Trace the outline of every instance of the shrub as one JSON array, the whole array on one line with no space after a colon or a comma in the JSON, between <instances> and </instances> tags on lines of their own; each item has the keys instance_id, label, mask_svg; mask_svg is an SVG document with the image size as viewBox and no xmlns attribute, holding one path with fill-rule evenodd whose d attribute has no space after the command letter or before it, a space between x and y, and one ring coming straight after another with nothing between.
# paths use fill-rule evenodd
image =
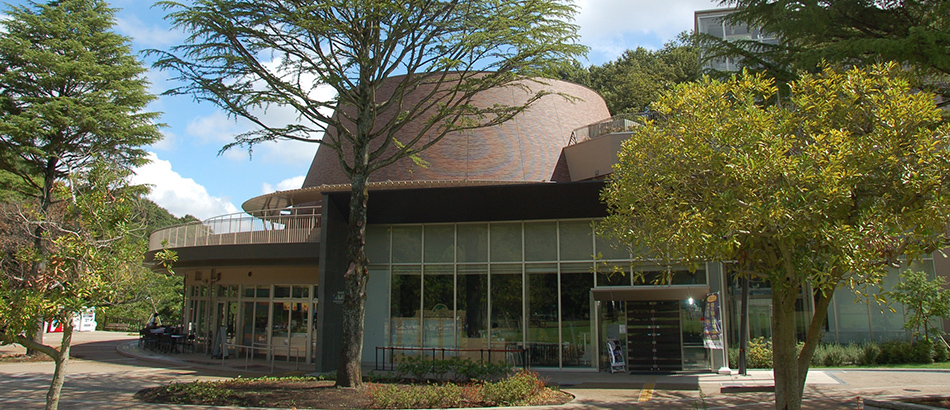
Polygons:
<instances>
[{"instance_id":1,"label":"shrub","mask_svg":"<svg viewBox=\"0 0 950 410\"><path fill-rule=\"evenodd\" d=\"M855 344L842 345L833 343L827 344L818 344L811 360L811 366L837 367L854 364L858 364L862 361L863 353L863 347Z\"/></svg>"},{"instance_id":2,"label":"shrub","mask_svg":"<svg viewBox=\"0 0 950 410\"><path fill-rule=\"evenodd\" d=\"M910 343L905 341L888 341L880 344L881 353L876 358L875 363L880 364L896 364L911 363L913 360L913 349Z\"/></svg>"},{"instance_id":3,"label":"shrub","mask_svg":"<svg viewBox=\"0 0 950 410\"><path fill-rule=\"evenodd\" d=\"M396 370L400 375L401 377L408 378L419 381L424 380L429 373L433 371L433 361L423 356L406 356L397 366Z\"/></svg>"},{"instance_id":4,"label":"shrub","mask_svg":"<svg viewBox=\"0 0 950 410\"><path fill-rule=\"evenodd\" d=\"M874 365L875 364L879 364L878 359L882 355L882 350L880 346L876 343L872 342L867 342L862 347L860 360L858 364L866 366Z\"/></svg>"},{"instance_id":5,"label":"shrub","mask_svg":"<svg viewBox=\"0 0 950 410\"><path fill-rule=\"evenodd\" d=\"M445 385L419 385L402 388L397 385L371 385L368 391L374 408L391 408L398 409L421 408L443 408L458 407L462 401L462 388L450 383Z\"/></svg>"},{"instance_id":6,"label":"shrub","mask_svg":"<svg viewBox=\"0 0 950 410\"><path fill-rule=\"evenodd\" d=\"M912 362L922 364L930 364L934 362L933 356L933 342L927 339L916 340L912 347L911 354Z\"/></svg>"},{"instance_id":7,"label":"shrub","mask_svg":"<svg viewBox=\"0 0 950 410\"><path fill-rule=\"evenodd\" d=\"M772 346L771 341L761 337L749 340L747 351L747 367L752 368L772 368L773 364L772 359Z\"/></svg>"},{"instance_id":8,"label":"shrub","mask_svg":"<svg viewBox=\"0 0 950 410\"><path fill-rule=\"evenodd\" d=\"M945 341L941 338L943 337L937 336L934 345L934 362L946 362L950 357L950 352Z\"/></svg>"},{"instance_id":9,"label":"shrub","mask_svg":"<svg viewBox=\"0 0 950 410\"><path fill-rule=\"evenodd\" d=\"M482 399L491 405L498 406L517 406L527 404L544 390L545 386L543 381L539 377L537 373L526 370L522 370L517 373L507 378L491 383L487 383L483 386L482 393Z\"/></svg>"}]
</instances>

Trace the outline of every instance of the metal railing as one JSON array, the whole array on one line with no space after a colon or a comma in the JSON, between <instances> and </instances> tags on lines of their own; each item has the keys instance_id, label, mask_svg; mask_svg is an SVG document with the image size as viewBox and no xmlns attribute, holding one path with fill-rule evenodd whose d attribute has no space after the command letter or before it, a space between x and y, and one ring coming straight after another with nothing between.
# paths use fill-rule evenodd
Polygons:
<instances>
[{"instance_id":1,"label":"metal railing","mask_svg":"<svg viewBox=\"0 0 950 410\"><path fill-rule=\"evenodd\" d=\"M250 213L238 213L213 217L203 221L178 225L155 231L149 236L149 251L160 250L166 242L169 249L187 247L244 244L292 243L318 242L321 213L321 206L312 206L263 210Z\"/></svg>"},{"instance_id":2,"label":"metal railing","mask_svg":"<svg viewBox=\"0 0 950 410\"><path fill-rule=\"evenodd\" d=\"M620 114L607 119L574 129L572 132L568 145L571 145L591 139L614 133L632 131L634 127L643 122L650 119L654 119L656 113L652 112L635 114Z\"/></svg>"},{"instance_id":3,"label":"metal railing","mask_svg":"<svg viewBox=\"0 0 950 410\"><path fill-rule=\"evenodd\" d=\"M396 371L401 354L403 357L416 356L427 356L434 360L444 360L448 357L477 356L478 362L493 362L493 352L496 361L502 361L507 365L530 368L530 361L525 348L485 349L432 348L381 346L376 346L375 370Z\"/></svg>"}]
</instances>

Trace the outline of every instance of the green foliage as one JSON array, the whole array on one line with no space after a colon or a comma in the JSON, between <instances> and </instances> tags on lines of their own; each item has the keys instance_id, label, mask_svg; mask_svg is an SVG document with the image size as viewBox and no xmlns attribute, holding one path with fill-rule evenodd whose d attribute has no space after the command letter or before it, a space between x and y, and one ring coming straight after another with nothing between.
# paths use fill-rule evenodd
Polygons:
<instances>
[{"instance_id":1,"label":"green foliage","mask_svg":"<svg viewBox=\"0 0 950 410\"><path fill-rule=\"evenodd\" d=\"M940 363L950 360L950 349L941 337L937 336L935 339L933 346L934 353L933 356L934 362Z\"/></svg>"},{"instance_id":2,"label":"green foliage","mask_svg":"<svg viewBox=\"0 0 950 410\"><path fill-rule=\"evenodd\" d=\"M598 92L604 99L611 114L634 113L645 112L661 92L670 90L677 84L699 80L701 72L698 48L684 31L676 40L666 43L662 49L654 51L639 47L634 50L628 50L615 60L596 66L589 67L586 72L568 71L562 72L561 78L585 85Z\"/></svg>"},{"instance_id":3,"label":"green foliage","mask_svg":"<svg viewBox=\"0 0 950 410\"><path fill-rule=\"evenodd\" d=\"M172 397L171 402L183 404L206 404L208 405L221 403L222 400L230 397L236 400L239 396L237 392L229 388L224 387L216 383L201 382L197 381L190 383L173 383L165 387L168 394Z\"/></svg>"},{"instance_id":4,"label":"green foliage","mask_svg":"<svg viewBox=\"0 0 950 410\"><path fill-rule=\"evenodd\" d=\"M544 382L539 378L537 373L526 370L521 370L513 375L493 383L485 383L482 389L482 396L485 401L491 405L496 406L518 406L527 404L529 400L542 392L545 388Z\"/></svg>"},{"instance_id":5,"label":"green foliage","mask_svg":"<svg viewBox=\"0 0 950 410\"><path fill-rule=\"evenodd\" d=\"M427 408L448 408L459 407L463 400L463 389L457 385L449 383L442 385L414 385L410 386L388 385L374 385L370 387L369 394L375 408L400 409Z\"/></svg>"},{"instance_id":6,"label":"green foliage","mask_svg":"<svg viewBox=\"0 0 950 410\"><path fill-rule=\"evenodd\" d=\"M154 121L159 114L143 111L155 97L148 93L148 84L144 77L145 69L132 53L128 40L112 31L116 13L103 0L65 0L44 4L30 4L26 6L12 6L4 13L11 17L0 22L0 82L0 168L17 175L28 188L25 192L47 204L54 201L50 196L53 184L66 178L71 171L90 166L93 161L100 159L122 166L142 165L146 154L141 146L158 141L161 136Z\"/></svg>"},{"instance_id":7,"label":"green foliage","mask_svg":"<svg viewBox=\"0 0 950 410\"><path fill-rule=\"evenodd\" d=\"M418 381L425 380L430 377L440 380L463 382L478 380L484 381L491 380L497 380L511 374L512 366L502 363L492 363L481 361L476 361L466 358L453 357L446 359L434 359L424 356L408 356L403 358L397 366L396 370L400 377Z\"/></svg>"},{"instance_id":8,"label":"green foliage","mask_svg":"<svg viewBox=\"0 0 950 410\"><path fill-rule=\"evenodd\" d=\"M877 364L878 357L881 355L883 350L879 344L875 343L867 343L863 345L859 364L864 366L868 366L872 365Z\"/></svg>"},{"instance_id":9,"label":"green foliage","mask_svg":"<svg viewBox=\"0 0 950 410\"><path fill-rule=\"evenodd\" d=\"M864 353L864 347L857 344L853 344L842 345L834 343L830 344L820 344L816 349L811 361L812 366L833 367L839 367L847 365L860 365L862 362L862 357Z\"/></svg>"},{"instance_id":10,"label":"green foliage","mask_svg":"<svg viewBox=\"0 0 950 410\"><path fill-rule=\"evenodd\" d=\"M894 63L862 69L839 70L827 66L820 74L809 74L790 84L791 94L780 96L773 81L763 76L743 73L727 81L704 80L677 86L672 92L663 94L653 106L660 118L637 128L622 147L616 169L602 195L610 210L599 231L642 251L638 257L668 264L731 260L739 273L767 281L772 288L774 346L777 405L795 407L801 396L800 375L804 373L821 336L821 327L835 290L842 284L857 289L880 282L887 266L900 264L904 255L913 258L939 248L950 217L950 191L946 170L950 165L950 125L943 123L932 93L916 92L906 72ZM815 315L805 324L796 324L795 301L805 288L814 290ZM801 362L795 349L797 328L808 329Z\"/></svg>"},{"instance_id":11,"label":"green foliage","mask_svg":"<svg viewBox=\"0 0 950 410\"><path fill-rule=\"evenodd\" d=\"M747 348L747 368L773 368L772 348L771 341L761 337L749 340Z\"/></svg>"},{"instance_id":12,"label":"green foliage","mask_svg":"<svg viewBox=\"0 0 950 410\"><path fill-rule=\"evenodd\" d=\"M900 274L901 282L895 286L893 291L884 293L891 299L904 305L912 313L905 319L904 328L912 331L912 339L934 337L940 329L931 325L931 321L935 318L950 318L950 289L946 289L946 279L939 276L930 281L926 273L921 271L906 270Z\"/></svg>"},{"instance_id":13,"label":"green foliage","mask_svg":"<svg viewBox=\"0 0 950 410\"><path fill-rule=\"evenodd\" d=\"M950 2L939 0L918 0L879 2L871 2L860 0L840 0L814 3L806 7L790 7L788 3L757 0L728 0L726 4L738 10L729 17L734 21L748 22L781 39L781 44L769 47L759 46L751 41L730 43L710 40L708 46L714 46L711 55L741 57L754 67L767 70L773 75L784 78L795 78L799 70L818 71L823 61L862 66L869 66L884 61L893 61L919 72L922 86L944 96L944 104L950 103L950 88L946 79L950 72L950 54L947 46L950 42Z\"/></svg>"}]
</instances>

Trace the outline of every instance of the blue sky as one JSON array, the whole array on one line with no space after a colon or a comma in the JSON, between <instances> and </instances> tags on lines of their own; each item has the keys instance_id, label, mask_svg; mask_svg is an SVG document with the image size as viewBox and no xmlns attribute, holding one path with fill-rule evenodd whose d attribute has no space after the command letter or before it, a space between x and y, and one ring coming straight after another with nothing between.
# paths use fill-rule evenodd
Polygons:
<instances>
[{"instance_id":1,"label":"blue sky","mask_svg":"<svg viewBox=\"0 0 950 410\"><path fill-rule=\"evenodd\" d=\"M162 113L161 121L169 126L161 130L166 138L148 148L152 157L152 163L137 170L135 182L154 185L150 198L177 216L192 214L202 219L239 211L242 201L273 191L299 188L317 148L316 144L285 141L255 147L252 158L244 151L235 149L218 156L219 148L232 140L233 136L249 129L245 124L228 118L226 114L209 104L198 104L189 97L160 96L148 109ZM693 11L717 8L718 1L704 0L575 0L580 10L575 22L580 26L581 42L590 47L587 64L600 64L615 59L625 50L640 46L656 50L679 33L693 28ZM166 49L183 41L185 34L174 30L163 19L165 11L152 7L152 0L110 0L111 5L119 9L115 31L131 38L136 53L146 49ZM160 94L171 86L169 73L149 69L148 73L153 93ZM267 118L277 121L293 121L293 113L271 110ZM27 1L8 1L9 5L22 5Z\"/></svg>"}]
</instances>

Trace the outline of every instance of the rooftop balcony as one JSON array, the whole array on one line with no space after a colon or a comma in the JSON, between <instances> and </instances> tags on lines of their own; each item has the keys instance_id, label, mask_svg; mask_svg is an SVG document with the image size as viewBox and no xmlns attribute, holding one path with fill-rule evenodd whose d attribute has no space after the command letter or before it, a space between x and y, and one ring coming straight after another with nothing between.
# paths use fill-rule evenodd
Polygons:
<instances>
[{"instance_id":1,"label":"rooftop balcony","mask_svg":"<svg viewBox=\"0 0 950 410\"><path fill-rule=\"evenodd\" d=\"M319 242L320 232L321 206L261 210L253 212L232 214L214 217L203 221L173 226L152 232L149 239L149 252L163 249L163 242L168 249L206 246Z\"/></svg>"},{"instance_id":2,"label":"rooftop balcony","mask_svg":"<svg viewBox=\"0 0 950 410\"><path fill-rule=\"evenodd\" d=\"M654 113L645 113L643 114L621 114L598 122L574 129L572 132L568 145L572 145L612 134L632 131L634 127L647 120L653 118Z\"/></svg>"},{"instance_id":3,"label":"rooftop balcony","mask_svg":"<svg viewBox=\"0 0 950 410\"><path fill-rule=\"evenodd\" d=\"M572 133L568 146L563 149L572 181L578 181L604 178L613 171L613 167L618 159L618 154L624 141L630 138L634 129L645 121L652 118L650 114L623 114L576 129Z\"/></svg>"}]
</instances>

